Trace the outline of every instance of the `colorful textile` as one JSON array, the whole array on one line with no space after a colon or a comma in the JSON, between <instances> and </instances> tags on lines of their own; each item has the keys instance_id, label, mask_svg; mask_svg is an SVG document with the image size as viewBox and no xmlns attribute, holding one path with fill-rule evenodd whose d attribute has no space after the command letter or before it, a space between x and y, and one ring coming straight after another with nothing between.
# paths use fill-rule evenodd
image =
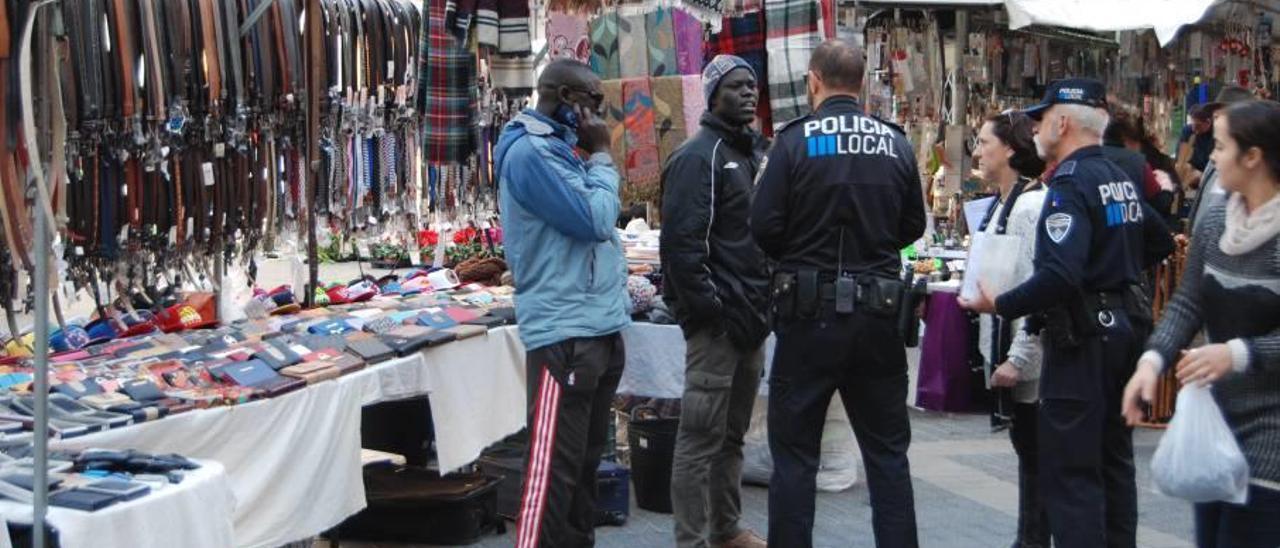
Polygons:
<instances>
[{"instance_id":1,"label":"colorful textile","mask_svg":"<svg viewBox=\"0 0 1280 548\"><path fill-rule=\"evenodd\" d=\"M700 73L704 60L704 45L705 39L703 22L683 10L675 9L671 11L675 36L677 67L678 73L687 75Z\"/></svg>"},{"instance_id":2,"label":"colorful textile","mask_svg":"<svg viewBox=\"0 0 1280 548\"><path fill-rule=\"evenodd\" d=\"M716 15L724 13L723 6L723 0L685 0L684 5L696 11L709 15Z\"/></svg>"},{"instance_id":3,"label":"colorful textile","mask_svg":"<svg viewBox=\"0 0 1280 548\"><path fill-rule=\"evenodd\" d=\"M818 22L820 9L816 0L765 0L765 17L767 33L766 46L768 53L768 84L773 120L775 127L807 114L810 110L805 79L812 51L823 41Z\"/></svg>"},{"instance_id":4,"label":"colorful textile","mask_svg":"<svg viewBox=\"0 0 1280 548\"><path fill-rule=\"evenodd\" d=\"M460 41L466 42L466 29L472 19L475 20L477 41L479 45L494 49L503 54L512 55L531 54L529 19L530 15L528 0L450 0L449 3L457 2L457 14L447 14L447 21L450 29L456 33L461 26ZM436 3L441 0L428 0L426 4Z\"/></svg>"},{"instance_id":5,"label":"colorful textile","mask_svg":"<svg viewBox=\"0 0 1280 548\"><path fill-rule=\"evenodd\" d=\"M724 12L729 15L735 16L757 12L763 9L763 0L729 0Z\"/></svg>"},{"instance_id":6,"label":"colorful textile","mask_svg":"<svg viewBox=\"0 0 1280 548\"><path fill-rule=\"evenodd\" d=\"M645 34L649 58L648 63L650 75L656 77L670 76L678 74L675 35L672 12L670 8L660 8L645 16Z\"/></svg>"},{"instance_id":7,"label":"colorful textile","mask_svg":"<svg viewBox=\"0 0 1280 548\"><path fill-rule=\"evenodd\" d=\"M574 59L584 62L589 62L591 58L591 41L589 37L588 24L586 17L557 12L550 12L547 18L546 29L546 35L549 47L549 54L551 58L567 58Z\"/></svg>"},{"instance_id":8,"label":"colorful textile","mask_svg":"<svg viewBox=\"0 0 1280 548\"><path fill-rule=\"evenodd\" d=\"M602 80L613 80L621 78L621 73L619 55L619 21L617 13L604 13L590 22L590 32L591 52L590 63L593 70Z\"/></svg>"},{"instance_id":9,"label":"colorful textile","mask_svg":"<svg viewBox=\"0 0 1280 548\"><path fill-rule=\"evenodd\" d=\"M535 77L534 63L531 56L506 57L497 54L489 59L490 77L494 87L505 90L509 94L530 94L535 86Z\"/></svg>"},{"instance_id":10,"label":"colorful textile","mask_svg":"<svg viewBox=\"0 0 1280 548\"><path fill-rule=\"evenodd\" d=\"M765 136L772 135L772 118L769 88L769 74L766 69L768 55L765 48L764 13L758 11L735 17L727 17L723 20L722 29L709 43L711 47L707 54L711 56L718 54L731 54L743 58L753 67L758 77L759 100L757 111L757 122Z\"/></svg>"},{"instance_id":11,"label":"colorful textile","mask_svg":"<svg viewBox=\"0 0 1280 548\"><path fill-rule=\"evenodd\" d=\"M665 165L668 158L687 138L689 128L686 124L684 106L683 76L668 76L650 79L653 97L655 130L658 144L659 165Z\"/></svg>"},{"instance_id":12,"label":"colorful textile","mask_svg":"<svg viewBox=\"0 0 1280 548\"><path fill-rule=\"evenodd\" d=\"M620 74L622 78L646 77L650 74L648 64L649 59L646 32L646 17L642 15L618 15L618 35Z\"/></svg>"},{"instance_id":13,"label":"colorful textile","mask_svg":"<svg viewBox=\"0 0 1280 548\"><path fill-rule=\"evenodd\" d=\"M702 114L706 111L707 107L703 94L702 80L700 75L686 75L681 78L683 93L684 124L687 132L691 134L698 128Z\"/></svg>"},{"instance_id":14,"label":"colorful textile","mask_svg":"<svg viewBox=\"0 0 1280 548\"><path fill-rule=\"evenodd\" d=\"M625 145L627 182L632 185L645 186L654 184L658 181L660 174L659 153L655 128L654 102L649 80L644 77L623 80L622 85L625 119Z\"/></svg>"},{"instance_id":15,"label":"colorful textile","mask_svg":"<svg viewBox=\"0 0 1280 548\"><path fill-rule=\"evenodd\" d=\"M477 85L475 59L462 42L458 42L445 23L445 2L427 2L428 13L423 15L420 45L420 79L418 92L419 110L423 115L422 129L424 154L428 162L437 163L464 162L475 150L476 117L478 90Z\"/></svg>"},{"instance_id":16,"label":"colorful textile","mask_svg":"<svg viewBox=\"0 0 1280 548\"><path fill-rule=\"evenodd\" d=\"M606 123L610 129L610 154L616 167L624 181L626 180L626 141L625 112L621 80L614 79L602 81L601 90L604 96L603 103Z\"/></svg>"}]
</instances>

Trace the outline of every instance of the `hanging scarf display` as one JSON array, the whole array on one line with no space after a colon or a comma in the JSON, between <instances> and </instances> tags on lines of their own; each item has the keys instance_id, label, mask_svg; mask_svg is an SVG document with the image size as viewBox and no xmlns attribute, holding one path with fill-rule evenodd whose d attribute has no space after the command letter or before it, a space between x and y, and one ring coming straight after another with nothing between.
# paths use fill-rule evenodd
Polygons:
<instances>
[{"instance_id":1,"label":"hanging scarf display","mask_svg":"<svg viewBox=\"0 0 1280 548\"><path fill-rule=\"evenodd\" d=\"M723 20L721 30L709 43L708 58L717 54L730 54L743 58L751 65L758 78L762 77L766 80L758 83L759 96L757 110L757 121L766 136L772 136L773 120L770 104L770 93L768 79L768 69L765 42L765 29L764 12L758 11L733 17L727 17Z\"/></svg>"},{"instance_id":2,"label":"hanging scarf display","mask_svg":"<svg viewBox=\"0 0 1280 548\"><path fill-rule=\"evenodd\" d=\"M626 112L623 100L623 86L621 80L603 80L602 86L605 120L610 129L610 154L622 180L627 181L626 166L627 162L626 145Z\"/></svg>"},{"instance_id":3,"label":"hanging scarf display","mask_svg":"<svg viewBox=\"0 0 1280 548\"><path fill-rule=\"evenodd\" d=\"M626 158L625 167L629 183L641 187L653 185L657 182L660 174L659 154L654 122L654 104L649 78L634 78L623 80L622 85L626 134Z\"/></svg>"},{"instance_id":4,"label":"hanging scarf display","mask_svg":"<svg viewBox=\"0 0 1280 548\"><path fill-rule=\"evenodd\" d=\"M681 81L683 96L683 106L684 126L690 135L697 131L702 114L707 110L701 74L682 76Z\"/></svg>"},{"instance_id":5,"label":"hanging scarf display","mask_svg":"<svg viewBox=\"0 0 1280 548\"><path fill-rule=\"evenodd\" d=\"M645 77L649 75L649 48L646 33L647 17L641 13L636 15L618 15L618 44L620 71L620 78L628 78Z\"/></svg>"},{"instance_id":6,"label":"hanging scarf display","mask_svg":"<svg viewBox=\"0 0 1280 548\"><path fill-rule=\"evenodd\" d=\"M696 130L697 126L686 126L685 117L683 76L668 76L651 79L654 109L654 119L659 155L659 164L664 166L672 152L684 142L691 130Z\"/></svg>"},{"instance_id":7,"label":"hanging scarf display","mask_svg":"<svg viewBox=\"0 0 1280 548\"><path fill-rule=\"evenodd\" d=\"M621 78L621 68L619 54L619 17L616 12L603 13L590 22L591 57L590 62L593 71L603 80L611 80Z\"/></svg>"},{"instance_id":8,"label":"hanging scarf display","mask_svg":"<svg viewBox=\"0 0 1280 548\"><path fill-rule=\"evenodd\" d=\"M704 45L706 38L704 31L704 23L684 10L672 9L672 18L675 36L676 66L679 74L686 75L700 74L704 64Z\"/></svg>"},{"instance_id":9,"label":"hanging scarf display","mask_svg":"<svg viewBox=\"0 0 1280 548\"><path fill-rule=\"evenodd\" d=\"M645 35L649 57L648 62L649 74L654 77L670 76L678 74L678 67L676 55L676 42L672 11L668 8L660 8L645 16Z\"/></svg>"},{"instance_id":10,"label":"hanging scarf display","mask_svg":"<svg viewBox=\"0 0 1280 548\"><path fill-rule=\"evenodd\" d=\"M419 89L420 110L422 114L423 144L428 161L436 163L461 162L475 152L476 110L477 93L475 56L449 32L445 24L445 6L443 2L433 0L426 3L430 9L423 19L425 50L420 53L422 78Z\"/></svg>"},{"instance_id":11,"label":"hanging scarf display","mask_svg":"<svg viewBox=\"0 0 1280 548\"><path fill-rule=\"evenodd\" d=\"M552 58L567 58L589 63L592 54L590 45L591 41L589 36L588 23L585 17L578 15L555 12L550 12L547 17L546 26L546 37L549 50L548 55Z\"/></svg>"},{"instance_id":12,"label":"hanging scarf display","mask_svg":"<svg viewBox=\"0 0 1280 548\"><path fill-rule=\"evenodd\" d=\"M805 80L812 51L823 41L819 28L819 4L813 0L765 0L765 19L767 32L768 72L769 99L771 104L774 127L808 114L809 110Z\"/></svg>"}]
</instances>

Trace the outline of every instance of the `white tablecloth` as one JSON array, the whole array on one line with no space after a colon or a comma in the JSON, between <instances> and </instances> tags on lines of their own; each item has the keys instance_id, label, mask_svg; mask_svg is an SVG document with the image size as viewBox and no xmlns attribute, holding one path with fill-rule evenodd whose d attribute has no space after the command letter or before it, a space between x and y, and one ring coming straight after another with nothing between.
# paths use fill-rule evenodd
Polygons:
<instances>
[{"instance_id":1,"label":"white tablecloth","mask_svg":"<svg viewBox=\"0 0 1280 548\"><path fill-rule=\"evenodd\" d=\"M201 461L202 468L189 472L182 483L168 486L140 499L114 505L96 512L87 512L50 506L47 520L57 530L62 548L224 548L234 544L232 516L236 501L223 466L215 462ZM0 499L0 513L6 522L31 524L31 506ZM0 545L8 546L7 532L0 526Z\"/></svg>"},{"instance_id":2,"label":"white tablecloth","mask_svg":"<svg viewBox=\"0 0 1280 548\"><path fill-rule=\"evenodd\" d=\"M677 399L682 397L685 377L686 345L682 331L678 326L643 323L636 323L623 332L626 354L626 365L618 393L647 397ZM771 334L765 342L765 379L772 364L776 338ZM759 394L768 396L768 382L760 382Z\"/></svg>"},{"instance_id":3,"label":"white tablecloth","mask_svg":"<svg viewBox=\"0 0 1280 548\"><path fill-rule=\"evenodd\" d=\"M513 329L498 329L481 336L430 349L410 357L388 361L347 376L271 399L230 407L201 410L157 421L54 443L59 448L132 448L156 453L172 452L225 463L238 504L235 513L235 546L273 547L312 536L336 525L366 506L360 460L360 410L363 405L421 395L430 395L441 470L454 470L474 461L485 447L522 428L525 424L523 351Z\"/></svg>"}]
</instances>

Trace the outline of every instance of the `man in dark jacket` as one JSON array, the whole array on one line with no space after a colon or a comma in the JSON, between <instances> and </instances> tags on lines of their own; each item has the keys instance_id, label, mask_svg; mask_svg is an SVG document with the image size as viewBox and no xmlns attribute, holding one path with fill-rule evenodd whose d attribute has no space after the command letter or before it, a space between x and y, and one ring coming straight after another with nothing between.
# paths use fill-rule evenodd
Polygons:
<instances>
[{"instance_id":1,"label":"man in dark jacket","mask_svg":"<svg viewBox=\"0 0 1280 548\"><path fill-rule=\"evenodd\" d=\"M701 128L672 154L664 168L661 246L665 299L684 329L687 345L686 381L671 481L676 543L681 547L764 547L763 539L739 526L743 437L749 425L763 365L763 343L768 331L766 319L768 273L764 255L753 241L748 222L753 183L763 153L764 139L750 128L758 100L756 75L744 59L720 54L703 70L704 92L709 109L701 119Z\"/></svg>"},{"instance_id":2,"label":"man in dark jacket","mask_svg":"<svg viewBox=\"0 0 1280 548\"><path fill-rule=\"evenodd\" d=\"M911 433L906 403L908 384L906 352L898 324L902 283L900 250L922 236L927 221L914 149L900 129L866 114L859 102L866 61L860 48L834 39L814 49L806 78L813 113L790 122L778 132L760 176L751 217L752 233L764 252L778 262L772 291L777 341L769 382L768 434L774 466L769 492L769 545L790 548L812 547L816 479L824 421L833 395L838 391L854 429L866 466L876 545L883 548L915 548L918 544L913 492L907 454Z\"/></svg>"}]
</instances>

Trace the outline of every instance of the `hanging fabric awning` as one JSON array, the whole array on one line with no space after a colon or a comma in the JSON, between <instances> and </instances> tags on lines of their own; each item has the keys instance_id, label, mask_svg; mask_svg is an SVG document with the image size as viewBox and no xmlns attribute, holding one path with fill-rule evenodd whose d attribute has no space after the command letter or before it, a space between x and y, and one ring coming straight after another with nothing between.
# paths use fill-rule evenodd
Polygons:
<instances>
[{"instance_id":1,"label":"hanging fabric awning","mask_svg":"<svg viewBox=\"0 0 1280 548\"><path fill-rule=\"evenodd\" d=\"M1009 16L1009 29L1017 29L1031 25L1046 25L1098 31L1111 31L1153 29L1162 46L1172 41L1182 26L1195 23L1204 18L1209 8L1222 0L1005 0L1004 4Z\"/></svg>"}]
</instances>

